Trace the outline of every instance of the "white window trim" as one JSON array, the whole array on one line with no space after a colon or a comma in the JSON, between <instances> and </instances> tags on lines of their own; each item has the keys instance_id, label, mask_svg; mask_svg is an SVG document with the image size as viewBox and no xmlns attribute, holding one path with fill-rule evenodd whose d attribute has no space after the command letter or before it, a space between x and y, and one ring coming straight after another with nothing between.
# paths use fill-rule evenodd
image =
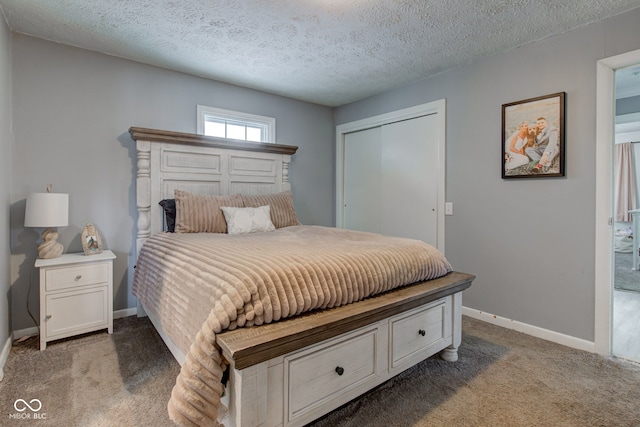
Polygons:
<instances>
[{"instance_id":1,"label":"white window trim","mask_svg":"<svg viewBox=\"0 0 640 427\"><path fill-rule=\"evenodd\" d=\"M204 136L204 129L205 115L212 115L226 119L248 122L266 125L267 129L266 140L262 143L275 143L276 139L276 119L272 117L263 116L246 113L223 109L202 105L197 105L197 133Z\"/></svg>"}]
</instances>

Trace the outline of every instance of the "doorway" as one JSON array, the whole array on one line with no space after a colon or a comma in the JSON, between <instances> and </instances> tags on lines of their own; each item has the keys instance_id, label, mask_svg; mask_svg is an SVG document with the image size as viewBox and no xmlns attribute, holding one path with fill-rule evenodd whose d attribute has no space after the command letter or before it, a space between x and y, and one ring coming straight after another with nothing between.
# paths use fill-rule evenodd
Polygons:
<instances>
[{"instance_id":1,"label":"doorway","mask_svg":"<svg viewBox=\"0 0 640 427\"><path fill-rule=\"evenodd\" d=\"M614 138L616 157L614 161L614 199L623 201L614 204L614 232L613 271L614 281L612 315L612 339L611 352L615 356L640 363L640 267L637 241L640 227L640 217L636 217L635 228L632 218L622 215L630 209L636 210L640 207L637 190L639 186L638 175L640 163L640 102L640 64L615 70L615 97L616 101L615 134Z\"/></svg>"},{"instance_id":2,"label":"doorway","mask_svg":"<svg viewBox=\"0 0 640 427\"><path fill-rule=\"evenodd\" d=\"M597 64L597 95L596 106L597 110L596 125L596 191L595 276L595 322L594 339L596 352L608 357L612 351L614 303L613 296L614 275L613 270L614 253L612 220L613 214L613 146L615 139L615 71L640 63L640 50L630 52L601 60Z\"/></svg>"}]
</instances>

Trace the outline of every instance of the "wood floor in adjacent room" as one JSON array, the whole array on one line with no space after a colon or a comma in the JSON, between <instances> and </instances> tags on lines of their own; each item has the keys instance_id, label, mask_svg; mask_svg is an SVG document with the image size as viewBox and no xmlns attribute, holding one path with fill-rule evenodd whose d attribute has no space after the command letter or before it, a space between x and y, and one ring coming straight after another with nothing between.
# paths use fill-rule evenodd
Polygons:
<instances>
[{"instance_id":1,"label":"wood floor in adjacent room","mask_svg":"<svg viewBox=\"0 0 640 427\"><path fill-rule=\"evenodd\" d=\"M615 356L640 363L640 293L628 291L624 291L614 290L613 315L612 352Z\"/></svg>"}]
</instances>

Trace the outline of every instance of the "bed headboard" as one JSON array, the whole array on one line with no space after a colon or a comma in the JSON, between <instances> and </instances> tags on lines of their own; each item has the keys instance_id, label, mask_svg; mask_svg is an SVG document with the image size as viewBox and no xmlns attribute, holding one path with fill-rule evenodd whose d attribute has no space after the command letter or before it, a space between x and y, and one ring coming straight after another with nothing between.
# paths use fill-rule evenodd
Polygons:
<instances>
[{"instance_id":1,"label":"bed headboard","mask_svg":"<svg viewBox=\"0 0 640 427\"><path fill-rule=\"evenodd\" d=\"M132 127L128 131L136 143L137 158L136 175L136 194L138 217L137 221L136 254L148 237L163 230L164 217L162 208L158 203L164 199L174 198L174 190L178 189L203 194L217 195L244 194L268 194L289 190L288 168L292 155L296 152L298 147L278 144L237 141L192 134L142 128Z\"/></svg>"}]
</instances>

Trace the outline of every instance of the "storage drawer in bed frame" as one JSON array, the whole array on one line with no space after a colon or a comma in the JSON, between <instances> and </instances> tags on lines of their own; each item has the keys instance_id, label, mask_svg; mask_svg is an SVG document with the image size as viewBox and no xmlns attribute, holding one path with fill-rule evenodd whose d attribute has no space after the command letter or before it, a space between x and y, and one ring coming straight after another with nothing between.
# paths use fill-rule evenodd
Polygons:
<instances>
[{"instance_id":1,"label":"storage drawer in bed frame","mask_svg":"<svg viewBox=\"0 0 640 427\"><path fill-rule=\"evenodd\" d=\"M227 394L230 415L224 422L225 426L302 426L340 406L423 360L439 352L445 360L457 361L457 349L461 340L461 292L470 286L475 276L457 272L453 272L444 277L405 287L358 303L313 313L267 325L230 331L217 336L217 341L230 365L230 384Z\"/></svg>"}]
</instances>

